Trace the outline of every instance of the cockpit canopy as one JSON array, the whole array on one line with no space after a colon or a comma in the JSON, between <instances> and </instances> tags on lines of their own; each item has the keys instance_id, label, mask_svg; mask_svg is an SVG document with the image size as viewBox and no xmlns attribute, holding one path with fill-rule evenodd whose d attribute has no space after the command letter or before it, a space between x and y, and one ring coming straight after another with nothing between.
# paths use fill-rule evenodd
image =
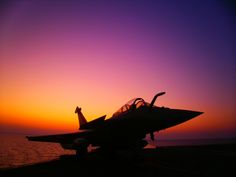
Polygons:
<instances>
[{"instance_id":1,"label":"cockpit canopy","mask_svg":"<svg viewBox=\"0 0 236 177\"><path fill-rule=\"evenodd\" d=\"M119 115L125 112L128 112L130 110L138 109L138 108L149 105L150 104L146 102L141 98L135 98L129 101L114 113L112 117L118 116Z\"/></svg>"}]
</instances>

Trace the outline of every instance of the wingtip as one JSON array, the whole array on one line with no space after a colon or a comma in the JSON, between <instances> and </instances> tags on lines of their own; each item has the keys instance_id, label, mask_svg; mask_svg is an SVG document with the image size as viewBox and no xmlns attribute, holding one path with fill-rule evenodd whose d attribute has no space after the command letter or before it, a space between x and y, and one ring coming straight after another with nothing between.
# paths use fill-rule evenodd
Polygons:
<instances>
[{"instance_id":1,"label":"wingtip","mask_svg":"<svg viewBox=\"0 0 236 177\"><path fill-rule=\"evenodd\" d=\"M30 141L31 139L31 137L30 136L26 136L26 139Z\"/></svg>"}]
</instances>

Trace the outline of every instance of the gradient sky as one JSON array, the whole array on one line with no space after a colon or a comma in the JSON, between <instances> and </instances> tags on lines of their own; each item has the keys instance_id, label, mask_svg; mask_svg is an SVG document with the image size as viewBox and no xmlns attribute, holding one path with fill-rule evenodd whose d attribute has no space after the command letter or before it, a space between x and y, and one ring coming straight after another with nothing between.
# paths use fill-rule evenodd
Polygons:
<instances>
[{"instance_id":1,"label":"gradient sky","mask_svg":"<svg viewBox=\"0 0 236 177\"><path fill-rule=\"evenodd\" d=\"M81 107L86 119L91 120L105 114L109 116L126 102L135 97L142 97L149 102L157 92L166 91L166 94L157 100L156 105L184 109L203 111L204 114L195 119L160 133L160 137L175 138L186 138L232 137L236 135L236 61L235 57L236 29L234 9L229 2L213 1L166 1L126 0L122 1L98 0L94 1L84 0L49 1L43 0L8 0L1 1L0 18L0 132L36 133L41 132L62 132L75 131L78 126L77 119L74 110L77 105Z\"/></svg>"}]
</instances>

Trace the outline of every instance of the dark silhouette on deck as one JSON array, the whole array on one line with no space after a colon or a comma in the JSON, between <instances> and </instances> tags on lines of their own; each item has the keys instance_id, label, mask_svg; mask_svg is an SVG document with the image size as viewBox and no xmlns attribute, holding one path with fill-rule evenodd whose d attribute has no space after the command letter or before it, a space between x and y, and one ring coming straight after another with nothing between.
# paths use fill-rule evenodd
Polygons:
<instances>
[{"instance_id":1,"label":"dark silhouette on deck","mask_svg":"<svg viewBox=\"0 0 236 177\"><path fill-rule=\"evenodd\" d=\"M153 100L149 103L145 102L142 98L136 98L131 100L114 113L112 117L105 120L106 115L89 122L88 123L83 115L80 108L77 107L75 111L78 115L79 122L80 126L78 132L72 133L53 135L26 137L31 141L51 142L60 143L64 149L71 149L76 150L77 154L85 154L89 145L96 146L106 150L123 149L134 149L136 150L142 148L147 145L147 141L145 139L146 134L150 134L151 139L154 140L154 132L158 131L180 124L197 116L203 113L201 112L186 110L176 109L172 109L164 107L153 106L158 96L165 94L165 92L161 92L154 96Z\"/></svg>"}]
</instances>

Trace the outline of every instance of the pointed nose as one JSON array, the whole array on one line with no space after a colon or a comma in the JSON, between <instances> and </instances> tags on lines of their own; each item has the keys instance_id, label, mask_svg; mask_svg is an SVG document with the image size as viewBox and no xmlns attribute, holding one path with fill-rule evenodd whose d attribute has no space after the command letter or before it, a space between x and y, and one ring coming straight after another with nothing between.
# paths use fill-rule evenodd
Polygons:
<instances>
[{"instance_id":1,"label":"pointed nose","mask_svg":"<svg viewBox=\"0 0 236 177\"><path fill-rule=\"evenodd\" d=\"M167 128L180 124L189 120L202 114L203 112L188 110L177 109L163 108L154 107L153 110L153 118L154 124L152 121L152 125L156 125L157 127L155 128L159 129L163 129Z\"/></svg>"},{"instance_id":2,"label":"pointed nose","mask_svg":"<svg viewBox=\"0 0 236 177\"><path fill-rule=\"evenodd\" d=\"M186 110L173 110L175 113L176 117L176 121L178 121L180 123L187 121L198 116L202 114L203 112L196 111Z\"/></svg>"},{"instance_id":3,"label":"pointed nose","mask_svg":"<svg viewBox=\"0 0 236 177\"><path fill-rule=\"evenodd\" d=\"M183 109L182 117L183 119L188 120L189 120L193 118L202 114L203 112L196 111L184 110Z\"/></svg>"},{"instance_id":4,"label":"pointed nose","mask_svg":"<svg viewBox=\"0 0 236 177\"><path fill-rule=\"evenodd\" d=\"M189 120L197 116L198 116L203 113L203 112L188 110L172 109L170 109L165 111L166 123L167 127L169 127L180 124Z\"/></svg>"}]
</instances>

